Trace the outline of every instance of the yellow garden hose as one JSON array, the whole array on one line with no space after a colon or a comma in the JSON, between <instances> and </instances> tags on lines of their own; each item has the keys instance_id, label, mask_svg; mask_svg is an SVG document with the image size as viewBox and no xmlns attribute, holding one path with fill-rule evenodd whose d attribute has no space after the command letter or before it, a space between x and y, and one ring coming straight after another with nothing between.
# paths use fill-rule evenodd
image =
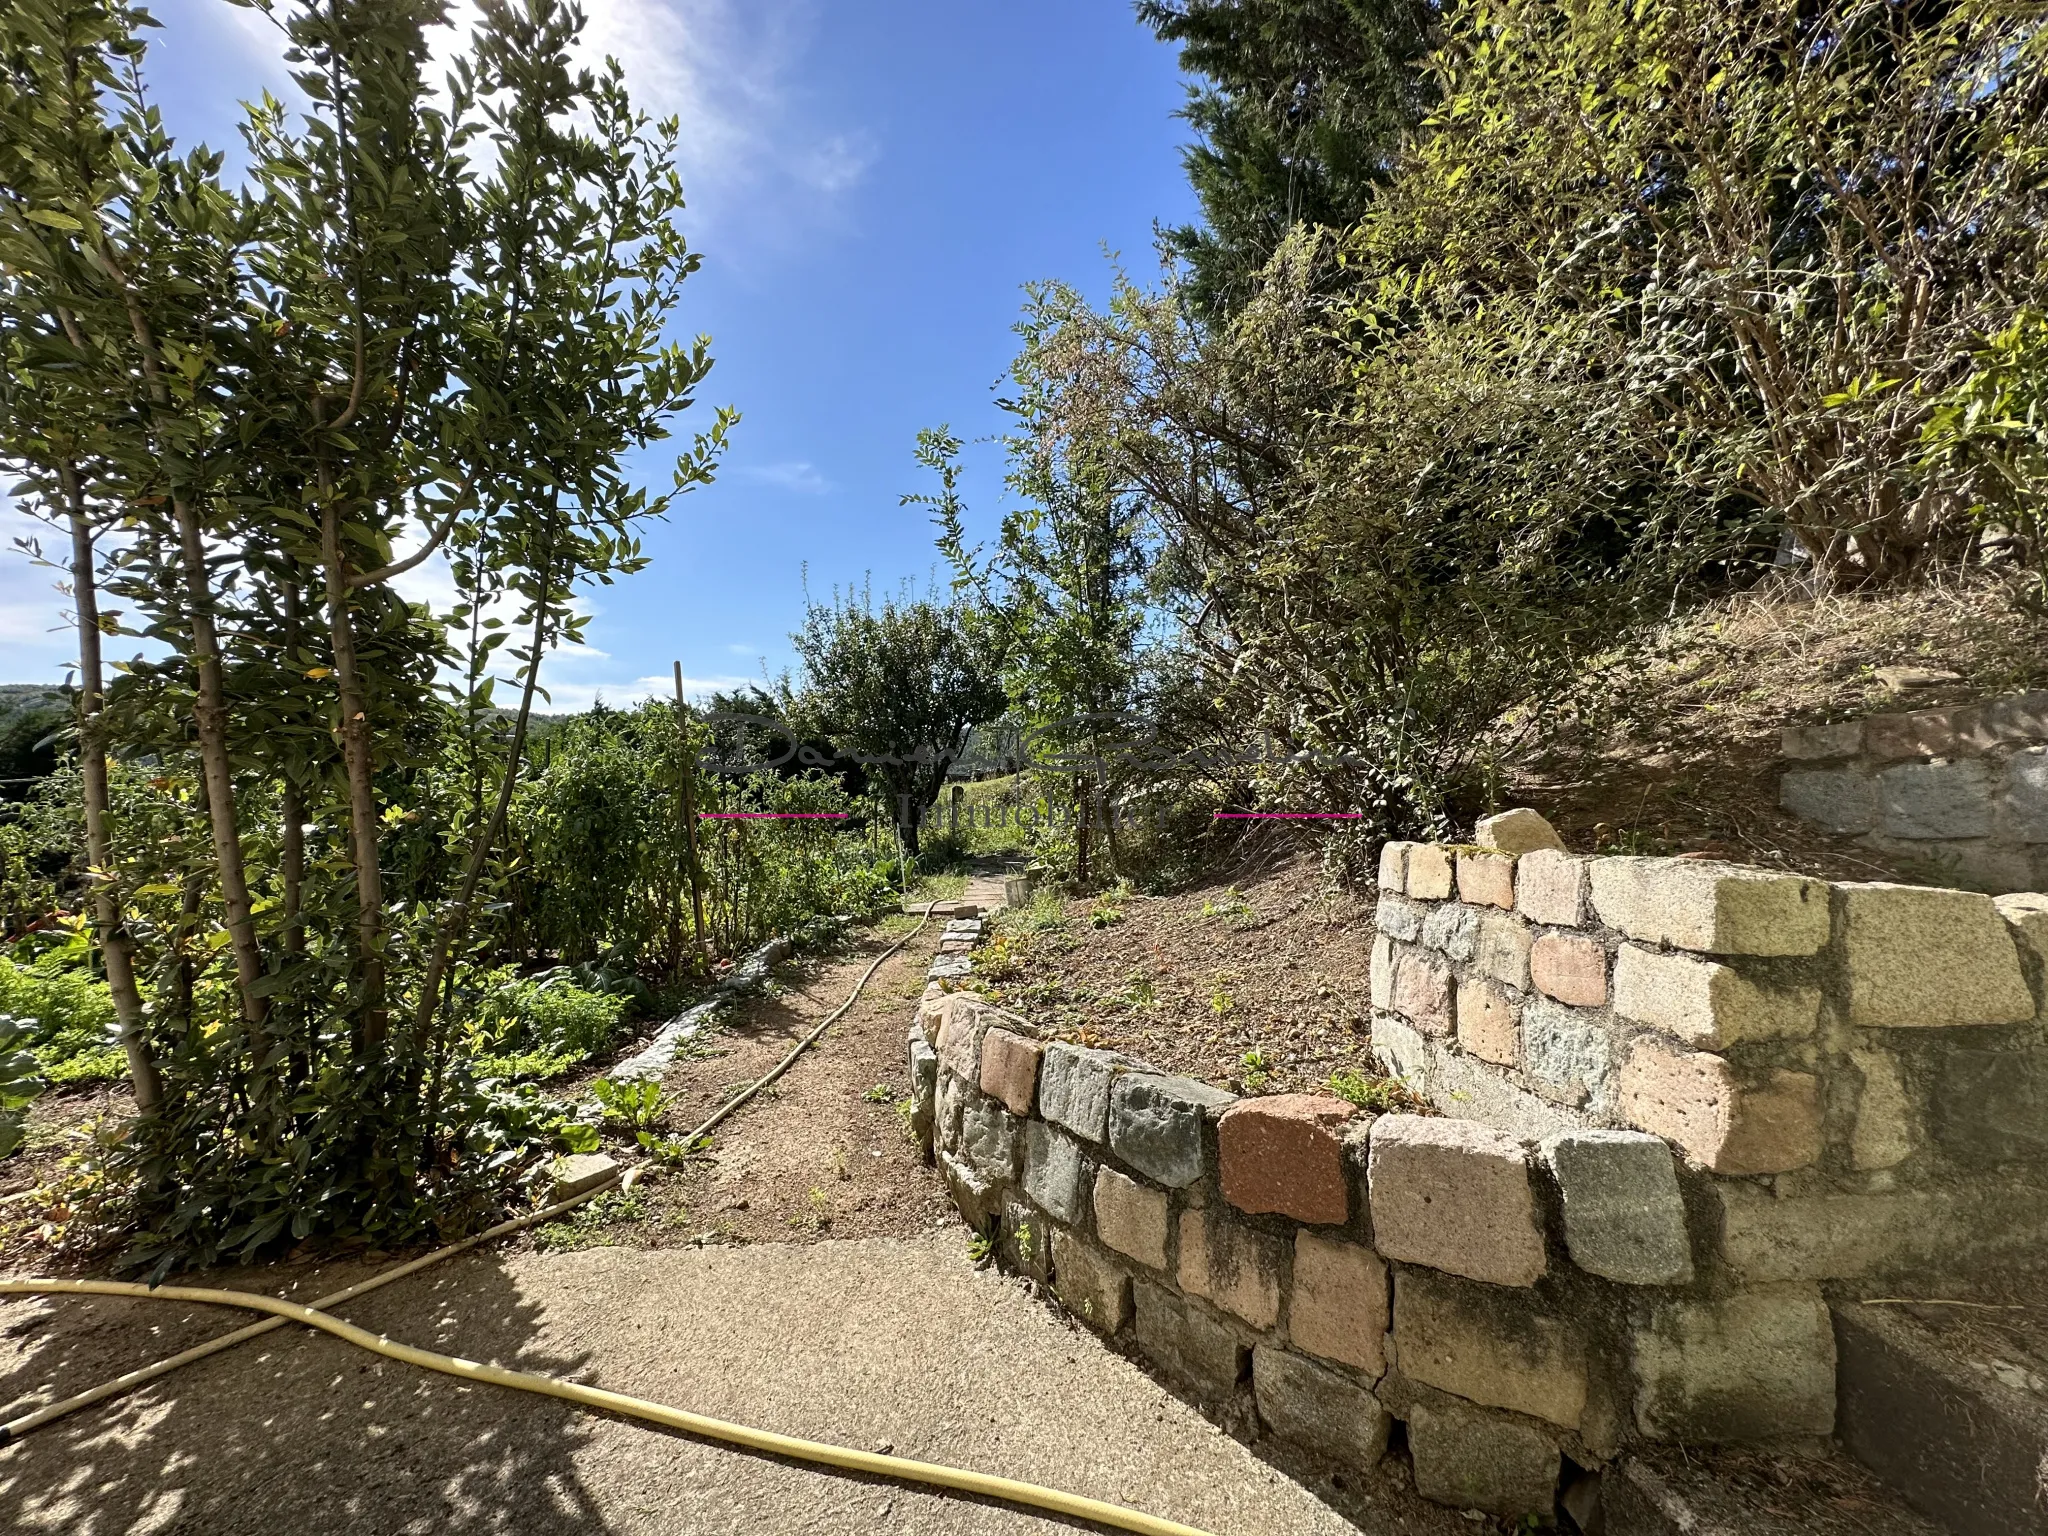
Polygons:
<instances>
[{"instance_id":1,"label":"yellow garden hose","mask_svg":"<svg viewBox=\"0 0 2048 1536\"><path fill-rule=\"evenodd\" d=\"M442 1373L537 1393L797 1460L958 1491L1085 1520L1143 1536L1207 1536L1195 1528L1095 1500L1000 1477L804 1440L710 1418L618 1393L465 1360L393 1342L331 1316L325 1310L497 1238L545 1222L595 1197L619 1179L615 1177L543 1210L507 1222L303 1305L256 1294L208 1288L158 1286L98 1280L0 1280L0 1294L104 1295L222 1305L271 1314L263 1320L111 1380L85 1392L0 1424L0 1447L69 1413L129 1391L184 1366L296 1321L381 1355ZM933 902L916 928L875 959L847 998L765 1075L728 1100L684 1140L691 1145L778 1077L853 1004L882 963L929 925ZM641 1170L624 1173L628 1186Z\"/></svg>"},{"instance_id":2,"label":"yellow garden hose","mask_svg":"<svg viewBox=\"0 0 2048 1536\"><path fill-rule=\"evenodd\" d=\"M88 1390L0 1423L0 1448L66 1415L135 1389L183 1367L285 1326L283 1317L271 1317L121 1375ZM314 1300L309 1306L330 1309L491 1241L545 1223L589 1201L622 1180L616 1172L566 1200L506 1222ZM719 1106L710 1117L681 1140L690 1147L788 1069L805 1049L852 1006L880 966L927 927L937 902L931 902L918 925L875 958L845 1001L794 1047L773 1069ZM623 1172L624 1185L629 1188L641 1170L636 1167Z\"/></svg>"},{"instance_id":3,"label":"yellow garden hose","mask_svg":"<svg viewBox=\"0 0 2048 1536\"><path fill-rule=\"evenodd\" d=\"M103 1295L241 1307L300 1322L381 1356L456 1377L531 1392L776 1455L850 1471L929 1485L1046 1511L1145 1536L1208 1536L1196 1528L1088 1498L992 1475L791 1437L704 1416L625 1394L467 1360L401 1344L348 1323L315 1308L261 1295L216 1289L94 1280L35 1279L0 1282L0 1294L54 1294Z\"/></svg>"}]
</instances>

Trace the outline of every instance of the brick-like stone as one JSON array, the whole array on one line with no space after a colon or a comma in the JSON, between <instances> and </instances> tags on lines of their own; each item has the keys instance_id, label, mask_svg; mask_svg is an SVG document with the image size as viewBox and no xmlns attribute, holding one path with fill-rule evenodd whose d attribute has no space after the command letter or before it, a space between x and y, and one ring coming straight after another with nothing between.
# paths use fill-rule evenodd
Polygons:
<instances>
[{"instance_id":1,"label":"brick-like stone","mask_svg":"<svg viewBox=\"0 0 2048 1536\"><path fill-rule=\"evenodd\" d=\"M1879 799L1876 781L1856 769L1789 771L1780 779L1779 806L1789 813L1841 835L1859 835L1873 830L1879 818Z\"/></svg>"},{"instance_id":2,"label":"brick-like stone","mask_svg":"<svg viewBox=\"0 0 2048 1536\"><path fill-rule=\"evenodd\" d=\"M1825 724L1784 727L1781 731L1781 756L1796 761L1814 761L1857 756L1862 751L1864 722L1857 720Z\"/></svg>"},{"instance_id":3,"label":"brick-like stone","mask_svg":"<svg viewBox=\"0 0 2048 1536\"><path fill-rule=\"evenodd\" d=\"M1055 1291L1068 1310L1105 1335L1114 1335L1129 1321L1131 1308L1131 1278L1113 1261L1073 1233L1056 1227L1050 1235Z\"/></svg>"},{"instance_id":4,"label":"brick-like stone","mask_svg":"<svg viewBox=\"0 0 2048 1536\"><path fill-rule=\"evenodd\" d=\"M1453 961L1469 961L1472 957L1481 915L1479 909L1461 904L1452 903L1431 908L1424 921L1421 942L1426 948L1440 952Z\"/></svg>"},{"instance_id":5,"label":"brick-like stone","mask_svg":"<svg viewBox=\"0 0 2048 1536\"><path fill-rule=\"evenodd\" d=\"M1695 1046L1718 1050L1744 1040L1808 1037L1815 1031L1820 1007L1819 989L1809 986L1763 987L1725 964L1681 954L1660 954L1627 944L1617 953L1614 971L1614 1010L1618 1015L1652 1027Z\"/></svg>"},{"instance_id":6,"label":"brick-like stone","mask_svg":"<svg viewBox=\"0 0 2048 1536\"><path fill-rule=\"evenodd\" d=\"M1376 904L1374 916L1375 931L1391 938L1411 942L1420 939L1425 918L1425 908L1398 896L1383 895Z\"/></svg>"},{"instance_id":7,"label":"brick-like stone","mask_svg":"<svg viewBox=\"0 0 2048 1536\"><path fill-rule=\"evenodd\" d=\"M1322 1358L1348 1365L1377 1379L1385 1370L1384 1343L1389 1324L1389 1276L1384 1262L1374 1252L1358 1244L1303 1231L1295 1235L1293 1285L1289 1314L1289 1335L1294 1346Z\"/></svg>"},{"instance_id":8,"label":"brick-like stone","mask_svg":"<svg viewBox=\"0 0 2048 1536\"><path fill-rule=\"evenodd\" d=\"M981 1178L997 1183L1006 1183L1016 1178L1021 1147L1020 1122L1005 1111L999 1102L984 1097L968 1096L961 1107L960 1151L965 1160Z\"/></svg>"},{"instance_id":9,"label":"brick-like stone","mask_svg":"<svg viewBox=\"0 0 2048 1536\"><path fill-rule=\"evenodd\" d=\"M1020 1199L1005 1195L997 1235L997 1252L1003 1267L1011 1271L1027 1275L1044 1285L1051 1281L1051 1222Z\"/></svg>"},{"instance_id":10,"label":"brick-like stone","mask_svg":"<svg viewBox=\"0 0 2048 1536\"><path fill-rule=\"evenodd\" d=\"M1227 1398L1242 1379L1250 1353L1231 1326L1186 1303L1162 1286L1140 1279L1134 1281L1135 1333L1140 1350L1159 1367L1202 1395L1212 1398Z\"/></svg>"},{"instance_id":11,"label":"brick-like stone","mask_svg":"<svg viewBox=\"0 0 2048 1536\"><path fill-rule=\"evenodd\" d=\"M1816 1288L1788 1286L1740 1293L1715 1301L1676 1299L1664 1302L1634 1337L1637 1427L1649 1438L1687 1442L1756 1442L1792 1437L1825 1437L1833 1431L1835 1396L1835 1342L1827 1307Z\"/></svg>"},{"instance_id":12,"label":"brick-like stone","mask_svg":"<svg viewBox=\"0 0 2048 1536\"><path fill-rule=\"evenodd\" d=\"M1678 1285L1691 1283L1693 1268L1685 1211L1669 1146L1657 1136L1623 1131L1589 1130L1560 1133L1544 1140L1542 1152L1555 1177L1562 1196L1565 1238L1573 1262L1590 1273L1634 1285Z\"/></svg>"},{"instance_id":13,"label":"brick-like stone","mask_svg":"<svg viewBox=\"0 0 2048 1536\"><path fill-rule=\"evenodd\" d=\"M1978 707L1986 733L1993 742L2008 745L2027 742L2048 741L2048 690L2035 690L1990 700Z\"/></svg>"},{"instance_id":14,"label":"brick-like stone","mask_svg":"<svg viewBox=\"0 0 2048 1536\"><path fill-rule=\"evenodd\" d=\"M619 1176L619 1165L615 1159L600 1153L578 1153L557 1157L549 1169L550 1178L548 1200L550 1204L565 1201L607 1184Z\"/></svg>"},{"instance_id":15,"label":"brick-like stone","mask_svg":"<svg viewBox=\"0 0 2048 1536\"><path fill-rule=\"evenodd\" d=\"M990 1011L969 993L948 994L941 1006L935 1044L941 1063L965 1083L978 1085L980 1080L979 1048L981 1035Z\"/></svg>"},{"instance_id":16,"label":"brick-like stone","mask_svg":"<svg viewBox=\"0 0 2048 1536\"><path fill-rule=\"evenodd\" d=\"M1160 1183L1174 1189L1194 1183L1203 1173L1203 1122L1205 1113L1214 1114L1236 1101L1233 1094L1190 1079L1126 1072L1112 1084L1110 1115L1110 1148L1118 1158Z\"/></svg>"},{"instance_id":17,"label":"brick-like stone","mask_svg":"<svg viewBox=\"0 0 2048 1536\"><path fill-rule=\"evenodd\" d=\"M1716 1181L1712 1191L1720 1207L1721 1247L1731 1273L1749 1283L1845 1279L1926 1266L1953 1271L1962 1257L1981 1252L2024 1252L2048 1241L2048 1212L2035 1189L2000 1179L1965 1179L1942 1188L1790 1196L1768 1192L1743 1181Z\"/></svg>"},{"instance_id":18,"label":"brick-like stone","mask_svg":"<svg viewBox=\"0 0 2048 1536\"><path fill-rule=\"evenodd\" d=\"M1986 766L1977 760L1942 763L1907 763L1887 769L1877 777L1883 831L1890 837L1911 840L1974 838L1990 835L1992 820L1992 778Z\"/></svg>"},{"instance_id":19,"label":"brick-like stone","mask_svg":"<svg viewBox=\"0 0 2048 1536\"><path fill-rule=\"evenodd\" d=\"M1452 973L1450 967L1423 950L1403 946L1394 950L1389 1003L1391 1010L1404 1016L1430 1034L1448 1034L1452 1027L1451 999Z\"/></svg>"},{"instance_id":20,"label":"brick-like stone","mask_svg":"<svg viewBox=\"0 0 2048 1536\"><path fill-rule=\"evenodd\" d=\"M1462 1048L1483 1060L1506 1066L1518 1065L1520 1057L1518 1009L1495 985L1484 981L1464 980L1458 983L1456 997L1457 1039Z\"/></svg>"},{"instance_id":21,"label":"brick-like stone","mask_svg":"<svg viewBox=\"0 0 2048 1536\"><path fill-rule=\"evenodd\" d=\"M1995 897L1993 902L2022 951L2031 955L2037 964L2048 970L2048 894L2036 892L2019 892Z\"/></svg>"},{"instance_id":22,"label":"brick-like stone","mask_svg":"<svg viewBox=\"0 0 2048 1536\"><path fill-rule=\"evenodd\" d=\"M1343 1133L1356 1111L1345 1101L1322 1095L1287 1094L1242 1099L1223 1113L1218 1122L1220 1183L1225 1200L1247 1213L1285 1215L1308 1224L1337 1224L1348 1217L1348 1185L1343 1158Z\"/></svg>"},{"instance_id":23,"label":"brick-like stone","mask_svg":"<svg viewBox=\"0 0 2048 1536\"><path fill-rule=\"evenodd\" d=\"M1908 713L1873 716L1864 721L1862 752L1870 759L1881 762L1952 755L1957 746L1954 716L1949 710L1931 710Z\"/></svg>"},{"instance_id":24,"label":"brick-like stone","mask_svg":"<svg viewBox=\"0 0 2048 1536\"><path fill-rule=\"evenodd\" d=\"M1024 1185L1026 1194L1060 1223L1072 1225L1082 1220L1087 1194L1086 1168L1079 1144L1039 1119L1025 1122Z\"/></svg>"},{"instance_id":25,"label":"brick-like stone","mask_svg":"<svg viewBox=\"0 0 2048 1536\"><path fill-rule=\"evenodd\" d=\"M1473 963L1481 974L1523 993L1531 989L1530 962L1532 939L1528 927L1521 919L1505 913L1492 913L1480 918L1473 950Z\"/></svg>"},{"instance_id":26,"label":"brick-like stone","mask_svg":"<svg viewBox=\"0 0 2048 1536\"><path fill-rule=\"evenodd\" d=\"M1947 1055L1934 1097L1935 1129L1943 1148L1959 1159L1982 1165L2022 1159L2038 1163L2048 1156L2048 1052L2038 1049L2019 1051L1958 1050Z\"/></svg>"},{"instance_id":27,"label":"brick-like stone","mask_svg":"<svg viewBox=\"0 0 2048 1536\"><path fill-rule=\"evenodd\" d=\"M1396 1277L1393 1332L1396 1360L1403 1377L1485 1406L1523 1413L1569 1429L1578 1429L1587 1403L1586 1342L1576 1328L1525 1293L1506 1293L1421 1269L1405 1269Z\"/></svg>"},{"instance_id":28,"label":"brick-like stone","mask_svg":"<svg viewBox=\"0 0 2048 1536\"><path fill-rule=\"evenodd\" d=\"M2032 1019L2036 1007L2023 975L2015 942L1991 897L1979 894L1885 883L1839 885L1844 958L1849 982L1849 1023L1869 1027L1926 1027L2014 1023Z\"/></svg>"},{"instance_id":29,"label":"brick-like stone","mask_svg":"<svg viewBox=\"0 0 2048 1536\"><path fill-rule=\"evenodd\" d=\"M1105 1246L1154 1269L1165 1270L1168 1262L1169 1197L1112 1169L1098 1169L1092 1190L1096 1235Z\"/></svg>"},{"instance_id":30,"label":"brick-like stone","mask_svg":"<svg viewBox=\"0 0 2048 1536\"><path fill-rule=\"evenodd\" d=\"M1111 1085L1124 1063L1111 1053L1056 1040L1045 1044L1038 1083L1038 1111L1045 1119L1094 1144L1101 1144L1107 1137Z\"/></svg>"},{"instance_id":31,"label":"brick-like stone","mask_svg":"<svg viewBox=\"0 0 2048 1536\"><path fill-rule=\"evenodd\" d=\"M1610 857L1593 860L1589 873L1593 908L1603 922L1645 943L1718 954L1809 955L1821 949L1831 934L1827 886L1816 880L1703 861L1665 858Z\"/></svg>"},{"instance_id":32,"label":"brick-like stone","mask_svg":"<svg viewBox=\"0 0 2048 1536\"><path fill-rule=\"evenodd\" d=\"M1398 895L1407 895L1407 876L1409 853L1415 844L1405 841L1390 841L1382 846L1379 859L1377 884L1380 892Z\"/></svg>"},{"instance_id":33,"label":"brick-like stone","mask_svg":"<svg viewBox=\"0 0 2048 1536\"><path fill-rule=\"evenodd\" d=\"M1391 1010L1397 951L1393 940L1383 933L1375 934L1370 951L1369 978L1371 1001L1376 1011Z\"/></svg>"},{"instance_id":34,"label":"brick-like stone","mask_svg":"<svg viewBox=\"0 0 2048 1536\"><path fill-rule=\"evenodd\" d=\"M1535 1424L1503 1414L1442 1400L1414 1406L1407 1423L1416 1490L1422 1497L1454 1508L1478 1510L1514 1519L1533 1516L1546 1524L1553 1514L1556 1487L1560 1473L1560 1453L1554 1441Z\"/></svg>"},{"instance_id":35,"label":"brick-like stone","mask_svg":"<svg viewBox=\"0 0 2048 1536\"><path fill-rule=\"evenodd\" d=\"M2006 765L2003 793L2007 821L2013 836L2028 844L2048 843L2048 748L2036 747L2014 753Z\"/></svg>"},{"instance_id":36,"label":"brick-like stone","mask_svg":"<svg viewBox=\"0 0 2048 1536\"><path fill-rule=\"evenodd\" d=\"M1454 883L1454 868L1451 850L1437 844L1411 844L1408 849L1406 873L1406 895L1417 900L1444 900L1451 895Z\"/></svg>"},{"instance_id":37,"label":"brick-like stone","mask_svg":"<svg viewBox=\"0 0 2048 1536\"><path fill-rule=\"evenodd\" d=\"M1541 1094L1552 1100L1576 1106L1595 1101L1605 1104L1612 1099L1617 1047L1611 1032L1599 1016L1541 998L1531 1000L1522 1011L1523 1070Z\"/></svg>"},{"instance_id":38,"label":"brick-like stone","mask_svg":"<svg viewBox=\"0 0 2048 1536\"><path fill-rule=\"evenodd\" d=\"M947 1152L941 1152L937 1158L940 1177L963 1220L976 1232L987 1234L998 1219L1002 1203L1002 1185L984 1177L963 1158Z\"/></svg>"},{"instance_id":39,"label":"brick-like stone","mask_svg":"<svg viewBox=\"0 0 2048 1536\"><path fill-rule=\"evenodd\" d=\"M1867 1171L1894 1167L1911 1155L1916 1141L1916 1114L1896 1057L1884 1051L1850 1051L1850 1061L1860 1081L1850 1145L1854 1167Z\"/></svg>"},{"instance_id":40,"label":"brick-like stone","mask_svg":"<svg viewBox=\"0 0 2048 1536\"><path fill-rule=\"evenodd\" d=\"M1274 1435L1349 1469L1368 1470L1377 1465L1386 1449L1392 1419L1371 1392L1339 1373L1273 1346L1261 1344L1253 1350L1253 1384L1260 1419Z\"/></svg>"},{"instance_id":41,"label":"brick-like stone","mask_svg":"<svg viewBox=\"0 0 2048 1536\"><path fill-rule=\"evenodd\" d=\"M908 1065L912 1089L911 1133L926 1147L931 1146L936 1115L938 1060L935 1050L929 1045L921 1031L914 1026L907 1040Z\"/></svg>"},{"instance_id":42,"label":"brick-like stone","mask_svg":"<svg viewBox=\"0 0 2048 1536\"><path fill-rule=\"evenodd\" d=\"M1759 1084L1744 1087L1726 1059L1712 1054L1686 1051L1646 1039L1639 1039L1619 1075L1620 1113L1634 1127L1666 1138L1711 1172L1734 1175L1777 1173L1805 1166L1817 1159L1822 1145L1818 1081L1809 1074L1774 1070Z\"/></svg>"},{"instance_id":43,"label":"brick-like stone","mask_svg":"<svg viewBox=\"0 0 2048 1536\"><path fill-rule=\"evenodd\" d=\"M1458 852L1456 859L1459 900L1472 905L1509 909L1514 905L1514 857L1510 854L1486 850L1465 849Z\"/></svg>"},{"instance_id":44,"label":"brick-like stone","mask_svg":"<svg viewBox=\"0 0 2048 1536\"><path fill-rule=\"evenodd\" d=\"M1536 938L1530 952L1530 975L1536 989L1561 1002L1586 1007L1602 1007L1608 1000L1607 957L1604 947L1591 938L1546 933Z\"/></svg>"},{"instance_id":45,"label":"brick-like stone","mask_svg":"<svg viewBox=\"0 0 2048 1536\"><path fill-rule=\"evenodd\" d=\"M936 1048L940 1025L943 1018L945 1001L950 996L939 983L928 983L924 994L920 1001L916 1017L916 1028L922 1039L931 1047Z\"/></svg>"},{"instance_id":46,"label":"brick-like stone","mask_svg":"<svg viewBox=\"0 0 2048 1536\"><path fill-rule=\"evenodd\" d=\"M1042 1048L1039 1042L998 1027L987 1030L983 1038L980 1058L982 1091L1002 1101L1012 1114L1020 1116L1030 1115L1035 1099Z\"/></svg>"},{"instance_id":47,"label":"brick-like stone","mask_svg":"<svg viewBox=\"0 0 2048 1536\"><path fill-rule=\"evenodd\" d=\"M1564 844L1552 825L1537 812L1527 807L1517 807L1480 819L1476 824L1474 842L1480 846L1518 856L1539 850L1563 851Z\"/></svg>"},{"instance_id":48,"label":"brick-like stone","mask_svg":"<svg viewBox=\"0 0 2048 1536\"><path fill-rule=\"evenodd\" d=\"M1531 1286L1545 1271L1547 1262L1526 1157L1520 1144L1492 1128L1472 1121L1391 1114L1375 1121L1370 1140L1369 1196L1376 1246L1385 1256L1500 1285Z\"/></svg>"},{"instance_id":49,"label":"brick-like stone","mask_svg":"<svg viewBox=\"0 0 2048 1536\"><path fill-rule=\"evenodd\" d=\"M1206 1299L1263 1332L1278 1322L1282 1280L1288 1257L1286 1242L1233 1221L1212 1210L1192 1209L1182 1212L1179 1223L1179 1283L1183 1292Z\"/></svg>"},{"instance_id":50,"label":"brick-like stone","mask_svg":"<svg viewBox=\"0 0 2048 1536\"><path fill-rule=\"evenodd\" d=\"M935 1148L946 1151L956 1151L958 1147L962 1104L975 1091L943 1066L938 1074L933 1135Z\"/></svg>"},{"instance_id":51,"label":"brick-like stone","mask_svg":"<svg viewBox=\"0 0 2048 1536\"><path fill-rule=\"evenodd\" d=\"M1574 927L1583 923L1586 916L1586 860L1553 850L1536 850L1524 855L1517 864L1517 909L1533 922Z\"/></svg>"}]
</instances>

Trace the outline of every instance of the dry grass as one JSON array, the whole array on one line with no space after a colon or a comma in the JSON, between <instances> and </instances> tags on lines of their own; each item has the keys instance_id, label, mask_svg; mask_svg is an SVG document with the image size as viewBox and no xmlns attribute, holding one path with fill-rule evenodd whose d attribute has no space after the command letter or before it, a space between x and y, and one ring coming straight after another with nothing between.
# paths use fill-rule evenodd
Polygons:
<instances>
[{"instance_id":1,"label":"dry grass","mask_svg":"<svg viewBox=\"0 0 2048 1536\"><path fill-rule=\"evenodd\" d=\"M1553 749L1512 765L1505 798L1543 810L1575 849L1603 852L1707 852L1745 862L1847 879L1916 878L1916 871L1783 814L1776 806L1779 732L1783 726L1942 706L2048 684L2048 621L2019 609L2010 583L1981 577L1897 593L1812 599L1747 595L1696 613L1670 629L1650 656L1614 683L1603 710L1580 721ZM1879 667L1910 665L1956 673L1958 682L1896 695L1878 681Z\"/></svg>"}]
</instances>

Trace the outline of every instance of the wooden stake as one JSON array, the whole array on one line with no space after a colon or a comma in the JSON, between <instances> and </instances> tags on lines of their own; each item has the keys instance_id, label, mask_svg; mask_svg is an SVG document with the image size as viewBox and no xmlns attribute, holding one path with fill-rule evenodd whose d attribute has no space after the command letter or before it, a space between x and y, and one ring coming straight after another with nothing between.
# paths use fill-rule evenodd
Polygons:
<instances>
[{"instance_id":1,"label":"wooden stake","mask_svg":"<svg viewBox=\"0 0 2048 1536\"><path fill-rule=\"evenodd\" d=\"M697 813L694 789L695 769L689 750L689 728L692 718L684 697L682 668L679 659L674 664L674 681L682 757L680 779L690 887L697 947L708 961L711 957L708 951L697 834Z\"/></svg>"}]
</instances>

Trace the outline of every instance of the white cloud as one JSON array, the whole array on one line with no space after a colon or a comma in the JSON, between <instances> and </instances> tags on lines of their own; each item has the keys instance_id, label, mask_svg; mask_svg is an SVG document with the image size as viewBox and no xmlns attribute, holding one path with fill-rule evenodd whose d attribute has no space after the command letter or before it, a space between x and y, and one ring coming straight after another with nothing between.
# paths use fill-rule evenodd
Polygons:
<instances>
[{"instance_id":1,"label":"white cloud","mask_svg":"<svg viewBox=\"0 0 2048 1536\"><path fill-rule=\"evenodd\" d=\"M739 475L795 494L820 495L829 492L833 486L811 462L802 460L791 460L756 466L738 466L734 472Z\"/></svg>"},{"instance_id":2,"label":"white cloud","mask_svg":"<svg viewBox=\"0 0 2048 1536\"><path fill-rule=\"evenodd\" d=\"M745 643L730 643L725 648L729 654L740 656L752 656L758 653L760 647Z\"/></svg>"},{"instance_id":3,"label":"white cloud","mask_svg":"<svg viewBox=\"0 0 2048 1536\"><path fill-rule=\"evenodd\" d=\"M878 157L878 151L871 136L865 133L834 134L802 156L798 162L799 175L814 189L829 196L848 190L858 183Z\"/></svg>"},{"instance_id":4,"label":"white cloud","mask_svg":"<svg viewBox=\"0 0 2048 1536\"><path fill-rule=\"evenodd\" d=\"M673 700L675 683L672 675L639 678L621 681L570 681L550 682L548 664L543 663L542 686L548 690L550 701L536 706L544 712L561 714L587 710L600 698L611 707L629 707L646 699ZM750 679L721 676L697 678L684 675L684 695L693 702L700 702L713 692L728 691L746 686ZM500 690L500 698L509 703L515 696Z\"/></svg>"}]
</instances>

